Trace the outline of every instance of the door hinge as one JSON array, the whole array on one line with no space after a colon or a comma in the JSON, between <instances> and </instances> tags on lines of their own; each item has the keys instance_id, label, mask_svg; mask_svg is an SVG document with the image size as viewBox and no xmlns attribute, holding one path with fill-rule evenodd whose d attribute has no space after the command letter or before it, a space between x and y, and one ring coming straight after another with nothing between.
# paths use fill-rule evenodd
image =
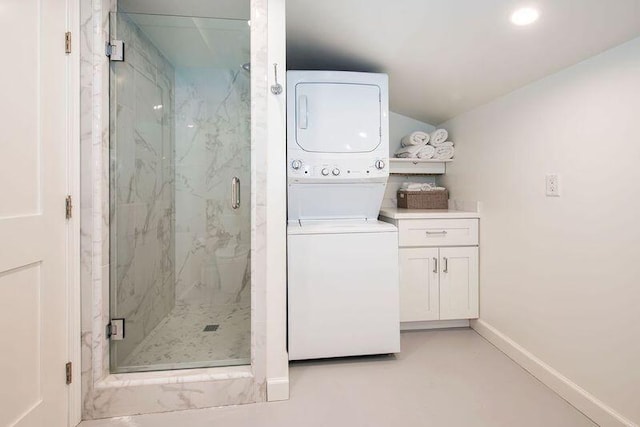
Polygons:
<instances>
[{"instance_id":1,"label":"door hinge","mask_svg":"<svg viewBox=\"0 0 640 427\"><path fill-rule=\"evenodd\" d=\"M109 56L109 61L124 61L124 41L120 40L112 40L111 42L107 41L105 45L105 53L108 58Z\"/></svg>"},{"instance_id":2,"label":"door hinge","mask_svg":"<svg viewBox=\"0 0 640 427\"><path fill-rule=\"evenodd\" d=\"M116 319L111 319L110 323L106 325L106 338L112 340L123 340L125 336L125 318L120 318Z\"/></svg>"},{"instance_id":3,"label":"door hinge","mask_svg":"<svg viewBox=\"0 0 640 427\"><path fill-rule=\"evenodd\" d=\"M71 219L72 217L73 211L72 196L68 195L65 200L65 215L66 219Z\"/></svg>"},{"instance_id":4,"label":"door hinge","mask_svg":"<svg viewBox=\"0 0 640 427\"><path fill-rule=\"evenodd\" d=\"M65 52L66 54L70 54L71 53L72 45L72 37L71 32L66 32L65 35Z\"/></svg>"},{"instance_id":5,"label":"door hinge","mask_svg":"<svg viewBox=\"0 0 640 427\"><path fill-rule=\"evenodd\" d=\"M65 366L66 383L67 385L71 384L73 379L72 374L72 362L67 362Z\"/></svg>"}]
</instances>

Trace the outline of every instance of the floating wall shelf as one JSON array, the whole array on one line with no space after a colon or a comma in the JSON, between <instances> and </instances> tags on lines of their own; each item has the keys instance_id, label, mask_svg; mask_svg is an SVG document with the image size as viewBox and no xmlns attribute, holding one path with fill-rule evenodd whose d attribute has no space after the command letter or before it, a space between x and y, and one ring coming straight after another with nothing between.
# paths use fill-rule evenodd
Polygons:
<instances>
[{"instance_id":1,"label":"floating wall shelf","mask_svg":"<svg viewBox=\"0 0 640 427\"><path fill-rule=\"evenodd\" d=\"M408 158L390 158L390 174L444 174L446 170L446 163L452 162L454 160L441 160Z\"/></svg>"}]
</instances>

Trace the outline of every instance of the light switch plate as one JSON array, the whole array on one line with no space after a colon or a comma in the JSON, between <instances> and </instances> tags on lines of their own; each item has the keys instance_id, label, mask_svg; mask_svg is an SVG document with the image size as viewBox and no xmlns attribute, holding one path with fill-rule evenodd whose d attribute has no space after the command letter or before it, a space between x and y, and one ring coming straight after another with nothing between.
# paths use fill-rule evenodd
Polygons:
<instances>
[{"instance_id":1,"label":"light switch plate","mask_svg":"<svg viewBox=\"0 0 640 427\"><path fill-rule=\"evenodd\" d=\"M560 197L560 185L559 178L558 174L546 174L546 197Z\"/></svg>"}]
</instances>

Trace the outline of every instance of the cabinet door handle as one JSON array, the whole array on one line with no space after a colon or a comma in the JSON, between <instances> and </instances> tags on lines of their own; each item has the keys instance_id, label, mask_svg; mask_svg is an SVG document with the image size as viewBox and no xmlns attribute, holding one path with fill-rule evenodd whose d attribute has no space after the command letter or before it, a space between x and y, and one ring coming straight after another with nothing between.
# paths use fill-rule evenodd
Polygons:
<instances>
[{"instance_id":1,"label":"cabinet door handle","mask_svg":"<svg viewBox=\"0 0 640 427\"><path fill-rule=\"evenodd\" d=\"M438 273L438 259L434 257L433 259L434 265L433 273Z\"/></svg>"},{"instance_id":2,"label":"cabinet door handle","mask_svg":"<svg viewBox=\"0 0 640 427\"><path fill-rule=\"evenodd\" d=\"M432 231L426 231L425 233L428 235L446 235L447 233L448 232L444 230L442 231L436 231L438 232Z\"/></svg>"},{"instance_id":3,"label":"cabinet door handle","mask_svg":"<svg viewBox=\"0 0 640 427\"><path fill-rule=\"evenodd\" d=\"M447 257L443 257L443 272L446 273L448 272L448 259Z\"/></svg>"}]
</instances>

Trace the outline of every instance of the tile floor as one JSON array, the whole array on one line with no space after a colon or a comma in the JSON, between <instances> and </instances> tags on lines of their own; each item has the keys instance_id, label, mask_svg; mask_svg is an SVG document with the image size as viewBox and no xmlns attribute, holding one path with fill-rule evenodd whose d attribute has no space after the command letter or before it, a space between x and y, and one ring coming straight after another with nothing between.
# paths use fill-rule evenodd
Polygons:
<instances>
[{"instance_id":1,"label":"tile floor","mask_svg":"<svg viewBox=\"0 0 640 427\"><path fill-rule=\"evenodd\" d=\"M384 427L442 426L447 427L563 427L596 426L591 421L470 329L409 332L402 334L402 352L396 356L388 356L342 359L319 362L299 362L291 365L291 397L290 401L127 417L81 423L81 427L172 427L177 426L200 427L331 427L335 426Z\"/></svg>"},{"instance_id":2,"label":"tile floor","mask_svg":"<svg viewBox=\"0 0 640 427\"><path fill-rule=\"evenodd\" d=\"M185 365L202 366L215 366L235 364L247 364L250 360L250 306L232 305L216 307L206 304L201 305L189 304L176 306L167 316L132 352L124 361L123 366L130 367L143 366L141 367L155 366L163 369L178 368ZM220 325L216 331L203 331L207 325Z\"/></svg>"}]
</instances>

